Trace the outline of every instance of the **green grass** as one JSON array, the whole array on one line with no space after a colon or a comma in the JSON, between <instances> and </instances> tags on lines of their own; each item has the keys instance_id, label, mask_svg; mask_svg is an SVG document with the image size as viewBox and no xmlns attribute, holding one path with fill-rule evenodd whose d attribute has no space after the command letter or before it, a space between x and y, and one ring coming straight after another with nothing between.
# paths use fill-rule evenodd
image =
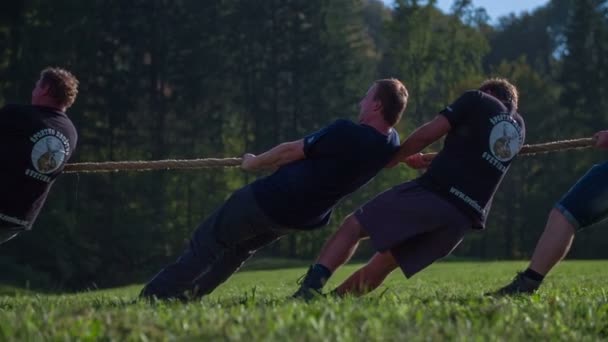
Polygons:
<instances>
[{"instance_id":1,"label":"green grass","mask_svg":"<svg viewBox=\"0 0 608 342\"><path fill-rule=\"evenodd\" d=\"M279 269L270 271L250 271L237 274L210 296L198 302L187 304L173 303L163 304L131 303L140 286L65 295L45 295L11 289L0 290L0 341L73 340L139 340L144 341L173 340L316 341L323 340L336 341L521 340L560 340L579 341L608 339L608 261L573 261L563 263L548 277L539 294L528 297L494 299L483 297L483 293L504 284L514 276L515 271L526 267L524 262L500 262L492 263L454 262L436 264L408 281L398 272L394 272L381 288L364 298L323 299L308 303L286 299L296 288L295 281L304 272L304 268ZM352 266L339 271L329 284L330 289L353 270Z\"/></svg>"}]
</instances>

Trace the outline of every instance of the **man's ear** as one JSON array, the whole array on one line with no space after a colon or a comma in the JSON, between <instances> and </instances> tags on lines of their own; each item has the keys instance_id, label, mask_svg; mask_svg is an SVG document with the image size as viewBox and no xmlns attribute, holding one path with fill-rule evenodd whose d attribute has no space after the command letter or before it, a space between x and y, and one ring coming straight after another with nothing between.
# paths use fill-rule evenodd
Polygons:
<instances>
[{"instance_id":1,"label":"man's ear","mask_svg":"<svg viewBox=\"0 0 608 342\"><path fill-rule=\"evenodd\" d=\"M49 95L50 91L50 86L47 84L41 84L39 88L40 88L42 94L45 95Z\"/></svg>"},{"instance_id":2,"label":"man's ear","mask_svg":"<svg viewBox=\"0 0 608 342\"><path fill-rule=\"evenodd\" d=\"M377 100L375 101L374 110L381 112L383 108L381 101Z\"/></svg>"}]
</instances>

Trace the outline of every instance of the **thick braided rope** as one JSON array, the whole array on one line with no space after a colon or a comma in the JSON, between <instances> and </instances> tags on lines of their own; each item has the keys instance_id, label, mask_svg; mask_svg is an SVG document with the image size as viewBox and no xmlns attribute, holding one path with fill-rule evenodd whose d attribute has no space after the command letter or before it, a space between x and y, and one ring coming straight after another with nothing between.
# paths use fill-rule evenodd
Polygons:
<instances>
[{"instance_id":1,"label":"thick braided rope","mask_svg":"<svg viewBox=\"0 0 608 342\"><path fill-rule=\"evenodd\" d=\"M520 151L520 155L526 155L528 156L537 154L550 152L561 151L572 149L590 148L595 145L595 138L580 138L582 139L565 140L546 143L531 145L524 145Z\"/></svg>"},{"instance_id":2,"label":"thick braided rope","mask_svg":"<svg viewBox=\"0 0 608 342\"><path fill-rule=\"evenodd\" d=\"M92 173L126 171L140 171L163 170L188 169L196 169L220 167L233 167L240 166L242 158L227 158L223 159L211 158L206 159L193 159L171 160L143 161L96 162L76 163L65 165L64 173Z\"/></svg>"},{"instance_id":3,"label":"thick braided rope","mask_svg":"<svg viewBox=\"0 0 608 342\"><path fill-rule=\"evenodd\" d=\"M65 165L64 173L97 173L106 172L129 171L172 170L181 169L196 169L220 167L235 167L240 166L242 158L227 158L221 159L209 158L207 159L158 160L156 161L131 161L74 163ZM520 155L530 155L574 149L587 148L594 146L595 142L594 138L584 138L580 139L565 140L532 145L524 145L520 151ZM428 153L429 157L437 153Z\"/></svg>"},{"instance_id":4,"label":"thick braided rope","mask_svg":"<svg viewBox=\"0 0 608 342\"><path fill-rule=\"evenodd\" d=\"M539 154L562 151L574 149L581 149L593 147L595 144L595 138L579 138L581 139L564 140L545 143L528 145L523 145L518 155L523 156L533 156ZM423 154L428 158L431 158L437 155L437 152Z\"/></svg>"}]
</instances>

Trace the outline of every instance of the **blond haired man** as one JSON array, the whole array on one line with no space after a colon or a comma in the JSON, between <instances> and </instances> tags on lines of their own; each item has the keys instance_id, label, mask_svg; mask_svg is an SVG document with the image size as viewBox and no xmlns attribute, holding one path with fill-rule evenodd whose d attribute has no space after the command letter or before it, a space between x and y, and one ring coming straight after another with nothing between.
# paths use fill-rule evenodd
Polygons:
<instances>
[{"instance_id":1,"label":"blond haired man","mask_svg":"<svg viewBox=\"0 0 608 342\"><path fill-rule=\"evenodd\" d=\"M334 208L340 200L367 183L387 165L399 148L399 138L394 126L398 123L407 104L408 93L404 85L396 79L384 79L374 82L359 104L360 108L358 123L347 120L339 120L299 140L283 143L260 155L245 154L242 167L247 170L276 169L273 173L237 190L216 212L211 215L195 230L188 247L175 262L169 265L154 277L141 292L141 297L147 298L188 300L198 298L212 291L229 277L258 249L291 232L318 229L328 224Z\"/></svg>"}]
</instances>

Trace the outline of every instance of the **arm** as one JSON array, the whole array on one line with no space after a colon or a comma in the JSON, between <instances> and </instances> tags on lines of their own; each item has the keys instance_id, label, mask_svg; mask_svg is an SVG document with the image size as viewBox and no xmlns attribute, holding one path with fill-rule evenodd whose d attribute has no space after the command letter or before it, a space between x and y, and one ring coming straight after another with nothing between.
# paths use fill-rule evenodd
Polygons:
<instances>
[{"instance_id":1,"label":"arm","mask_svg":"<svg viewBox=\"0 0 608 342\"><path fill-rule=\"evenodd\" d=\"M278 145L270 150L257 156L252 154L244 154L241 167L246 170L251 171L269 169L274 169L294 161L305 158L304 147L304 142L302 139L296 141L283 143Z\"/></svg>"},{"instance_id":2,"label":"arm","mask_svg":"<svg viewBox=\"0 0 608 342\"><path fill-rule=\"evenodd\" d=\"M439 139L450 131L451 126L447 118L443 115L438 115L431 121L421 126L412 133L402 144L399 150L393 158L390 165L395 165L400 162L405 160L408 157L421 151L426 147Z\"/></svg>"}]
</instances>

